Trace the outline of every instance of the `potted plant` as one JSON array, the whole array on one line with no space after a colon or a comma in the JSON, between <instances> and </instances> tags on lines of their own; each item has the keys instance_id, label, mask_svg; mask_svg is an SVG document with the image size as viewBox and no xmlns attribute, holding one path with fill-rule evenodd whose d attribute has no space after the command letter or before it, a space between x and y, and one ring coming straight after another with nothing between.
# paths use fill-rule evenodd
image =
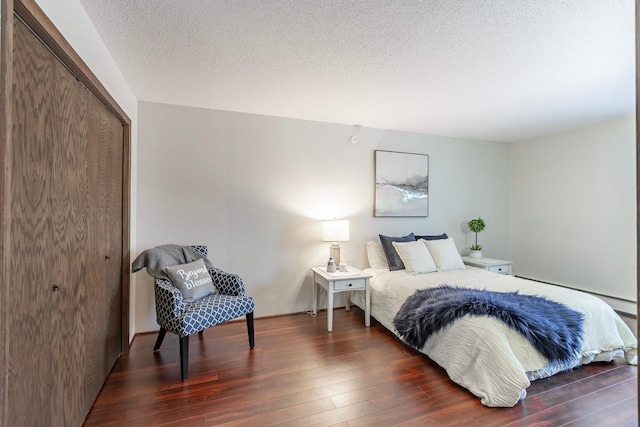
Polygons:
<instances>
[{"instance_id":1,"label":"potted plant","mask_svg":"<svg viewBox=\"0 0 640 427\"><path fill-rule=\"evenodd\" d=\"M478 244L477 236L479 232L483 231L485 229L486 225L484 221L481 217L476 218L478 219L473 219L468 222L468 226L471 231L475 233L475 243L469 247L470 251L469 257L474 258L482 258L482 252L483 246Z\"/></svg>"}]
</instances>

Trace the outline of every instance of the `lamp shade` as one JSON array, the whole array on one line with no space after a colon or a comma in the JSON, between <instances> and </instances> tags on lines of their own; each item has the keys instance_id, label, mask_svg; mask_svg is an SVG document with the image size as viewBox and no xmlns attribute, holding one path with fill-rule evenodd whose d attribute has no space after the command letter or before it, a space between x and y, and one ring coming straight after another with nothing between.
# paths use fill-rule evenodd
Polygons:
<instances>
[{"instance_id":1,"label":"lamp shade","mask_svg":"<svg viewBox=\"0 0 640 427\"><path fill-rule=\"evenodd\" d=\"M342 241L349 241L349 220L328 220L322 222L323 241L337 242Z\"/></svg>"}]
</instances>

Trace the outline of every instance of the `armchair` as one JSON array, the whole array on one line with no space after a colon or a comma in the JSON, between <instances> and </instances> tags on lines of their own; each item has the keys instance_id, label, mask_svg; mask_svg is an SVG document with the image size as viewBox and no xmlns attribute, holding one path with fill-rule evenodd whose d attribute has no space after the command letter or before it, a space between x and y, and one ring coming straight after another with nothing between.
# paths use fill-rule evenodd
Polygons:
<instances>
[{"instance_id":1,"label":"armchair","mask_svg":"<svg viewBox=\"0 0 640 427\"><path fill-rule=\"evenodd\" d=\"M238 275L227 273L214 267L208 269L217 292L192 302L185 301L181 293L168 279L156 278L154 284L157 322L161 327L153 350L158 352L167 331L174 333L179 336L181 373L182 381L187 381L188 374L189 335L198 332L200 336L205 329L245 315L246 319L250 349L254 348L254 325L253 320L254 302L253 298L246 296L243 281ZM190 246L196 251L207 257L207 246Z\"/></svg>"}]
</instances>

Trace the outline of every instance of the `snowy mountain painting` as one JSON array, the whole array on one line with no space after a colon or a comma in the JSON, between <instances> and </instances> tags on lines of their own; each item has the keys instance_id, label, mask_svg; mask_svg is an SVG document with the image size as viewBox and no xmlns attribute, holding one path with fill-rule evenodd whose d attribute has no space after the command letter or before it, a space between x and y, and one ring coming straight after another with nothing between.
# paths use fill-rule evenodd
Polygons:
<instances>
[{"instance_id":1,"label":"snowy mountain painting","mask_svg":"<svg viewBox=\"0 0 640 427\"><path fill-rule=\"evenodd\" d=\"M374 216L379 217L388 217L392 216L407 217L428 217L428 155L375 150L375 178L376 184Z\"/></svg>"}]
</instances>

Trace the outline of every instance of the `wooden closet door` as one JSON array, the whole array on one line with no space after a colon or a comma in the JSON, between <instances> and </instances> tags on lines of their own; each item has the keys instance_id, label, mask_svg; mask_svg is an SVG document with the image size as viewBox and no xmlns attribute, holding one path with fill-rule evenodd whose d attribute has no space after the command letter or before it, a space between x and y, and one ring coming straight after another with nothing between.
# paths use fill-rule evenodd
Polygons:
<instances>
[{"instance_id":1,"label":"wooden closet door","mask_svg":"<svg viewBox=\"0 0 640 427\"><path fill-rule=\"evenodd\" d=\"M104 319L122 319L121 271L122 259L122 212L123 126L93 95L89 100L88 135L90 142L87 153L87 165L88 175L87 184L89 215L88 255L92 266L91 277L91 296L86 300L83 323L96 326L85 330L85 345L87 352L85 363L85 385L87 402L90 407L101 388L105 379L120 353L121 347L121 328L119 322L105 322Z\"/></svg>"},{"instance_id":2,"label":"wooden closet door","mask_svg":"<svg viewBox=\"0 0 640 427\"><path fill-rule=\"evenodd\" d=\"M122 220L123 126L58 60L22 22L14 20L13 120L11 158L12 164L11 183L9 276L12 280L6 293L9 307L15 307L8 319L6 388L4 394L7 425L70 426L82 423L121 350L121 310Z\"/></svg>"},{"instance_id":3,"label":"wooden closet door","mask_svg":"<svg viewBox=\"0 0 640 427\"><path fill-rule=\"evenodd\" d=\"M6 404L9 425L60 425L80 413L73 391L68 394L68 390L77 390L77 382L64 375L65 368L72 370L77 363L69 349L77 344L73 332L78 326L72 313L67 317L68 308L76 298L69 282L72 273L67 262L69 246L66 241L66 217L76 195L66 191L64 183L60 181L60 169L66 160L57 143L62 126L59 122L64 100L74 99L73 85L59 68L63 68L22 23L15 21L14 28L13 140L12 148L11 223L10 285L7 294L8 306L16 308L8 318L8 364ZM69 340L67 349L60 353L65 336Z\"/></svg>"},{"instance_id":4,"label":"wooden closet door","mask_svg":"<svg viewBox=\"0 0 640 427\"><path fill-rule=\"evenodd\" d=\"M87 260L87 242L89 213L87 209L87 194L86 190L87 172L85 160L87 150L91 142L87 138L87 110L90 92L52 55L54 74L52 121L49 125L52 134L47 138L49 147L53 152L50 192L51 208L49 213L53 226L53 268L55 272L55 283L49 286L59 286L58 292L52 289L51 334L50 341L53 363L52 370L49 374L55 384L51 389L53 397L51 418L61 425L71 425L77 420L83 420L86 413L83 384L83 378L79 375L86 353L83 336L84 329L91 326L84 323L82 314L91 284L90 279L91 264ZM40 43L32 34L32 44Z\"/></svg>"}]
</instances>

